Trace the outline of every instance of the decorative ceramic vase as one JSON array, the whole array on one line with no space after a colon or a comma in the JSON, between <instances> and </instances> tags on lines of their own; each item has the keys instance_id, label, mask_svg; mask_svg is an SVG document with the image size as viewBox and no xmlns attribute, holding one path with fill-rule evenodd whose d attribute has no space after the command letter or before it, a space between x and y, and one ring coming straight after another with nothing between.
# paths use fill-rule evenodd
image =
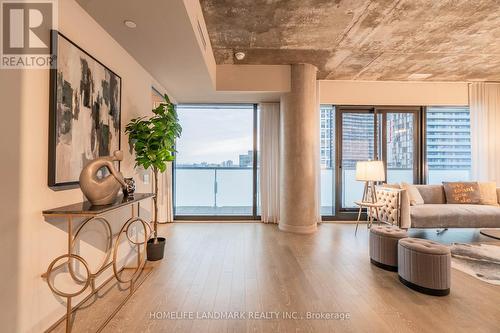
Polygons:
<instances>
[{"instance_id":1,"label":"decorative ceramic vase","mask_svg":"<svg viewBox=\"0 0 500 333\"><path fill-rule=\"evenodd\" d=\"M123 192L125 196L132 197L134 196L134 193L136 188L134 179L130 177L131 178L124 178L125 184L127 185L123 188Z\"/></svg>"},{"instance_id":2,"label":"decorative ceramic vase","mask_svg":"<svg viewBox=\"0 0 500 333\"><path fill-rule=\"evenodd\" d=\"M97 158L89 162L83 169L80 175L79 181L81 190L92 205L106 205L114 203L116 200L119 190L127 186L123 178L122 174L115 169L114 162L123 160L123 155L121 151L115 151L112 156L109 156ZM106 168L109 173L107 176L99 177L99 170L102 168Z\"/></svg>"}]
</instances>

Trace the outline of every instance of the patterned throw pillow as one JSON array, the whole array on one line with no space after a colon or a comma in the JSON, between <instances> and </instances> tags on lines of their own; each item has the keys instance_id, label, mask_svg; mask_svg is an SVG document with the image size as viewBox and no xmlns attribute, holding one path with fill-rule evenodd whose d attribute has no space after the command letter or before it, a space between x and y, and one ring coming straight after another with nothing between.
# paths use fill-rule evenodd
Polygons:
<instances>
[{"instance_id":1,"label":"patterned throw pillow","mask_svg":"<svg viewBox=\"0 0 500 333\"><path fill-rule=\"evenodd\" d=\"M479 186L477 182L443 182L447 203L448 204L479 204L481 197L479 189Z\"/></svg>"}]
</instances>

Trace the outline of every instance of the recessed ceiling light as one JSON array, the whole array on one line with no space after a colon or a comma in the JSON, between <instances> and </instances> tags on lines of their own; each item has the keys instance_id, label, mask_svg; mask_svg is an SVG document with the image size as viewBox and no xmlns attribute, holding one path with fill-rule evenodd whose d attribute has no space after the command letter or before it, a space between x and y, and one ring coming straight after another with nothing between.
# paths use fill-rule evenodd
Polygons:
<instances>
[{"instance_id":1,"label":"recessed ceiling light","mask_svg":"<svg viewBox=\"0 0 500 333\"><path fill-rule=\"evenodd\" d=\"M409 81L410 80L419 80L428 78L432 76L432 74L422 73L415 73L408 76Z\"/></svg>"},{"instance_id":2,"label":"recessed ceiling light","mask_svg":"<svg viewBox=\"0 0 500 333\"><path fill-rule=\"evenodd\" d=\"M236 52L234 55L237 60L243 60L245 58L246 54L243 52Z\"/></svg>"},{"instance_id":3,"label":"recessed ceiling light","mask_svg":"<svg viewBox=\"0 0 500 333\"><path fill-rule=\"evenodd\" d=\"M124 23L125 26L132 29L137 27L137 25L134 21L130 20L125 20Z\"/></svg>"}]
</instances>

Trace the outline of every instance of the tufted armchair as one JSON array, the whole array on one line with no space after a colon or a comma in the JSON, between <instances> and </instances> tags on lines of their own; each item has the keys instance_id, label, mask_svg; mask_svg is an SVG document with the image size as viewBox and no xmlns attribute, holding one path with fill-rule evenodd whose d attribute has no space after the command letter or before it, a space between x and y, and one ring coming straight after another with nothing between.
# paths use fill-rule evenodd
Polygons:
<instances>
[{"instance_id":1,"label":"tufted armchair","mask_svg":"<svg viewBox=\"0 0 500 333\"><path fill-rule=\"evenodd\" d=\"M384 203L384 206L379 209L379 220L393 225L401 226L401 196L402 190L398 189L391 188L385 187L377 187L376 192L376 196L378 201Z\"/></svg>"}]
</instances>

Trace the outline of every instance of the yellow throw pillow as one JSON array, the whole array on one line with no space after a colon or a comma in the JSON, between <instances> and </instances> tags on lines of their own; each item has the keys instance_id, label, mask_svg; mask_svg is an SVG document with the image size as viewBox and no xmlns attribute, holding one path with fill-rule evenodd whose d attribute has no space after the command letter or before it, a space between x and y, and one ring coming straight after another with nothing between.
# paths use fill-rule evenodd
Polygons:
<instances>
[{"instance_id":1,"label":"yellow throw pillow","mask_svg":"<svg viewBox=\"0 0 500 333\"><path fill-rule=\"evenodd\" d=\"M498 206L498 200L496 186L496 182L479 182L480 202L481 205L491 205Z\"/></svg>"},{"instance_id":2,"label":"yellow throw pillow","mask_svg":"<svg viewBox=\"0 0 500 333\"><path fill-rule=\"evenodd\" d=\"M407 192L411 207L412 206L418 205L422 205L425 203L424 202L423 198L418 189L415 185L409 184L405 182L401 182L401 188L405 190Z\"/></svg>"},{"instance_id":3,"label":"yellow throw pillow","mask_svg":"<svg viewBox=\"0 0 500 333\"><path fill-rule=\"evenodd\" d=\"M443 182L447 203L448 204L479 204L481 196L480 197L479 184L476 182Z\"/></svg>"}]
</instances>

